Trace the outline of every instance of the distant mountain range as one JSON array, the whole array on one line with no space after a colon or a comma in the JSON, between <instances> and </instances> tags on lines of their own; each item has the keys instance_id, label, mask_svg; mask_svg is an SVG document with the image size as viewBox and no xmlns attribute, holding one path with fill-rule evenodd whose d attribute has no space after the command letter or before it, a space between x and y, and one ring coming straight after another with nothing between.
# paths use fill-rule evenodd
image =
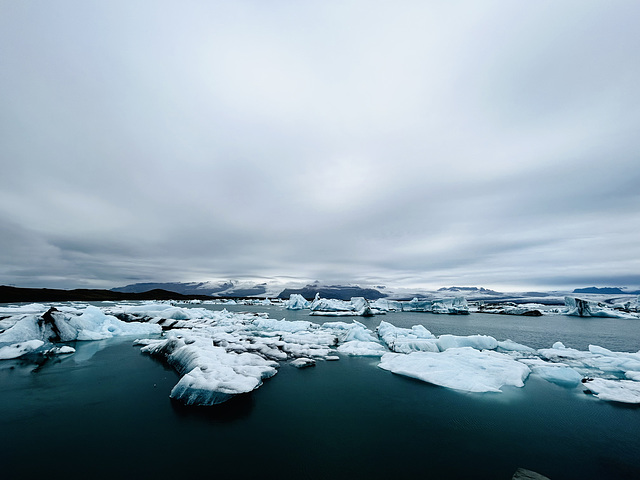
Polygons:
<instances>
[{"instance_id":1,"label":"distant mountain range","mask_svg":"<svg viewBox=\"0 0 640 480\"><path fill-rule=\"evenodd\" d=\"M53 302L76 301L112 301L135 300L183 300L198 299L202 300L210 297L199 295L182 295L174 292L161 289L153 289L142 292L115 292L111 290L89 289L75 289L71 290L36 288L22 288L10 286L0 286L0 303L29 302Z\"/></svg>"},{"instance_id":2,"label":"distant mountain range","mask_svg":"<svg viewBox=\"0 0 640 480\"><path fill-rule=\"evenodd\" d=\"M629 295L640 294L640 290L636 291L626 291L619 287L588 287L584 288L573 289L573 293L594 294L618 294Z\"/></svg>"},{"instance_id":3,"label":"distant mountain range","mask_svg":"<svg viewBox=\"0 0 640 480\"><path fill-rule=\"evenodd\" d=\"M459 287L453 286L451 287L445 287L438 289L438 292L456 292L468 294L475 294L496 295L502 295L502 293L492 290L481 287Z\"/></svg>"},{"instance_id":4,"label":"distant mountain range","mask_svg":"<svg viewBox=\"0 0 640 480\"><path fill-rule=\"evenodd\" d=\"M141 293L153 289L161 289L171 291L185 295L205 295L215 297L252 297L289 298L291 294L299 294L308 299L313 299L317 293L324 298L330 298L348 300L353 297L364 297L368 299L376 299L388 296L373 288L364 288L357 286L323 285L318 282L300 287L296 287L276 282L272 283L257 283L249 281L234 281L230 280L218 282L192 282L184 283L180 282L166 283L138 283L112 289L113 292L128 293Z\"/></svg>"},{"instance_id":5,"label":"distant mountain range","mask_svg":"<svg viewBox=\"0 0 640 480\"><path fill-rule=\"evenodd\" d=\"M113 288L111 291L125 293L139 293L154 289L161 289L170 291L185 295L201 295L221 297L236 297L269 296L274 297L278 295L267 295L267 283L258 284L248 282L244 282L222 281L224 282L190 282L186 283L180 282L158 283L140 283L132 284L122 287Z\"/></svg>"}]
</instances>

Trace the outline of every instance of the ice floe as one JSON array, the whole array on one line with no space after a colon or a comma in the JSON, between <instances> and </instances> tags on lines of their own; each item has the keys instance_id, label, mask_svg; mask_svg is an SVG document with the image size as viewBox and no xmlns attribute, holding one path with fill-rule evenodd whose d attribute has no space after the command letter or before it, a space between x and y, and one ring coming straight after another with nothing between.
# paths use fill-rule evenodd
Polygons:
<instances>
[{"instance_id":1,"label":"ice floe","mask_svg":"<svg viewBox=\"0 0 640 480\"><path fill-rule=\"evenodd\" d=\"M585 382L584 386L599 399L623 403L636 404L640 404L640 382L628 380L614 380L599 378L594 378Z\"/></svg>"},{"instance_id":2,"label":"ice floe","mask_svg":"<svg viewBox=\"0 0 640 480\"><path fill-rule=\"evenodd\" d=\"M470 347L457 347L448 349L441 353L425 352L416 352L404 355L393 353L386 354L382 358L379 367L397 374L406 376L449 388L469 392L499 392L504 385L522 387L530 371L526 365L515 360L504 354L492 351L480 351Z\"/></svg>"}]
</instances>

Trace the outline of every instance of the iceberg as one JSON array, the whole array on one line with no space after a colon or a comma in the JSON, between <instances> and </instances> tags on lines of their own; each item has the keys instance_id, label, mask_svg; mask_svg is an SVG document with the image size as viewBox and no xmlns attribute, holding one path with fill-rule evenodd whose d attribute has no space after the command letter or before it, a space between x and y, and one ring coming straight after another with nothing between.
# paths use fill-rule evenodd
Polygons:
<instances>
[{"instance_id":1,"label":"iceberg","mask_svg":"<svg viewBox=\"0 0 640 480\"><path fill-rule=\"evenodd\" d=\"M300 310L310 308L311 302L305 299L302 295L298 294L291 294L289 300L284 302L286 309L293 310Z\"/></svg>"},{"instance_id":2,"label":"iceberg","mask_svg":"<svg viewBox=\"0 0 640 480\"><path fill-rule=\"evenodd\" d=\"M391 300L383 298L380 298L370 303L371 308L378 310L382 312L398 311L402 311L402 303L398 301Z\"/></svg>"},{"instance_id":3,"label":"iceberg","mask_svg":"<svg viewBox=\"0 0 640 480\"><path fill-rule=\"evenodd\" d=\"M436 337L423 326L419 325L414 326L410 329L396 327L389 323L382 321L378 326L377 331L379 336L390 350L397 353L410 353L414 351L420 351L439 352Z\"/></svg>"},{"instance_id":4,"label":"iceberg","mask_svg":"<svg viewBox=\"0 0 640 480\"><path fill-rule=\"evenodd\" d=\"M402 311L413 312L432 312L432 302L428 300L420 300L416 297L411 300L412 301L406 302L401 302Z\"/></svg>"},{"instance_id":5,"label":"iceberg","mask_svg":"<svg viewBox=\"0 0 640 480\"><path fill-rule=\"evenodd\" d=\"M435 300L433 301L431 310L433 313L446 314L469 314L469 308L466 299L463 297L454 297L456 298L451 298Z\"/></svg>"},{"instance_id":6,"label":"iceberg","mask_svg":"<svg viewBox=\"0 0 640 480\"><path fill-rule=\"evenodd\" d=\"M638 319L636 315L616 310L604 303L567 296L565 299L565 303L566 309L564 314L572 316L589 317L601 317Z\"/></svg>"},{"instance_id":7,"label":"iceberg","mask_svg":"<svg viewBox=\"0 0 640 480\"><path fill-rule=\"evenodd\" d=\"M213 345L207 337L196 335L175 336L143 346L141 351L163 359L183 376L170 392L170 397L180 401L186 405L213 405L226 401L234 395L250 392L261 385L263 379L271 377L276 374L278 364L253 353L238 353Z\"/></svg>"},{"instance_id":8,"label":"iceberg","mask_svg":"<svg viewBox=\"0 0 640 480\"><path fill-rule=\"evenodd\" d=\"M316 297L310 306L311 315L330 316L372 316L377 313L383 313L372 309L367 300L362 297L354 297L348 302L342 300L332 299L322 299L317 293Z\"/></svg>"},{"instance_id":9,"label":"iceberg","mask_svg":"<svg viewBox=\"0 0 640 480\"><path fill-rule=\"evenodd\" d=\"M117 336L134 335L138 336L156 334L161 332L161 326L152 324L135 322L127 323L104 313L98 307L88 306L79 314L61 311L53 307L41 315L28 315L20 319L11 327L0 334L0 345L39 340L46 343L68 342L78 340L98 340L110 338Z\"/></svg>"},{"instance_id":10,"label":"iceberg","mask_svg":"<svg viewBox=\"0 0 640 480\"><path fill-rule=\"evenodd\" d=\"M442 353L418 352L407 354L388 353L383 356L378 366L393 373L406 376L444 387L467 392L501 392L501 388L505 385L519 387L524 386L524 381L531 372L528 367L504 354L491 351L479 351L470 347L449 348Z\"/></svg>"}]
</instances>

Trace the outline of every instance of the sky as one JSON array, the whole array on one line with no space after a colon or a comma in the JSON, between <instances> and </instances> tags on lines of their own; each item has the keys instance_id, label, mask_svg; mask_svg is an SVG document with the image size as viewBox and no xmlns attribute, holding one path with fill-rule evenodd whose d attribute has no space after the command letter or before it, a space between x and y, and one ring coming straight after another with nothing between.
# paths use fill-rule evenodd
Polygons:
<instances>
[{"instance_id":1,"label":"sky","mask_svg":"<svg viewBox=\"0 0 640 480\"><path fill-rule=\"evenodd\" d=\"M640 287L640 2L623 1L265 1L62 0L54 2L0 0L0 284L28 287L109 288L139 282L199 281L217 279L288 279L369 285L438 287L472 285L505 290L576 288L590 285Z\"/></svg>"}]
</instances>

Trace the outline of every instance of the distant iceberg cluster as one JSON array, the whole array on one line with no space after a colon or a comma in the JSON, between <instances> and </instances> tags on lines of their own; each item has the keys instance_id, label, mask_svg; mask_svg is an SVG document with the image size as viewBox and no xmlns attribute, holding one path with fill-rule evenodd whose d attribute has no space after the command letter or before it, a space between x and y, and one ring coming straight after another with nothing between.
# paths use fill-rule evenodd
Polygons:
<instances>
[{"instance_id":1,"label":"distant iceberg cluster","mask_svg":"<svg viewBox=\"0 0 640 480\"><path fill-rule=\"evenodd\" d=\"M72 354L74 350L67 342L107 339L116 336L134 336L142 352L166 362L179 373L180 379L170 392L170 397L187 405L214 405L259 388L266 379L273 377L284 362L298 368L311 367L320 361L339 360L341 355L375 357L379 368L436 385L465 392L501 392L504 387L521 387L531 375L568 388L580 389L602 400L640 404L640 353L614 352L592 344L587 351L574 350L557 341L551 348L537 350L510 340L500 341L488 335L434 335L422 325L402 329L382 320L374 331L357 321L333 321L320 324L307 321L272 320L266 313L235 313L196 307L184 308L166 303L147 303L132 305L123 304L111 307L73 306L50 308L39 304L3 308L0 323L0 361L34 355L55 355ZM348 315L366 315L388 310L394 304L353 299L349 302L316 300L306 305L303 299L292 296L286 308L308 308L313 312L353 312ZM454 298L436 308L459 309L465 305ZM408 302L414 308L434 308L434 301L430 305Z\"/></svg>"},{"instance_id":2,"label":"distant iceberg cluster","mask_svg":"<svg viewBox=\"0 0 640 480\"><path fill-rule=\"evenodd\" d=\"M469 305L464 297L459 297L430 300L420 300L416 298L410 301L400 301L381 298L371 302L362 297L354 297L349 301L321 298L317 293L312 303L299 294L291 294L290 298L284 302L286 308L292 310L310 309L311 315L322 316L372 316L394 311L417 312L426 312L442 314L469 314Z\"/></svg>"}]
</instances>

